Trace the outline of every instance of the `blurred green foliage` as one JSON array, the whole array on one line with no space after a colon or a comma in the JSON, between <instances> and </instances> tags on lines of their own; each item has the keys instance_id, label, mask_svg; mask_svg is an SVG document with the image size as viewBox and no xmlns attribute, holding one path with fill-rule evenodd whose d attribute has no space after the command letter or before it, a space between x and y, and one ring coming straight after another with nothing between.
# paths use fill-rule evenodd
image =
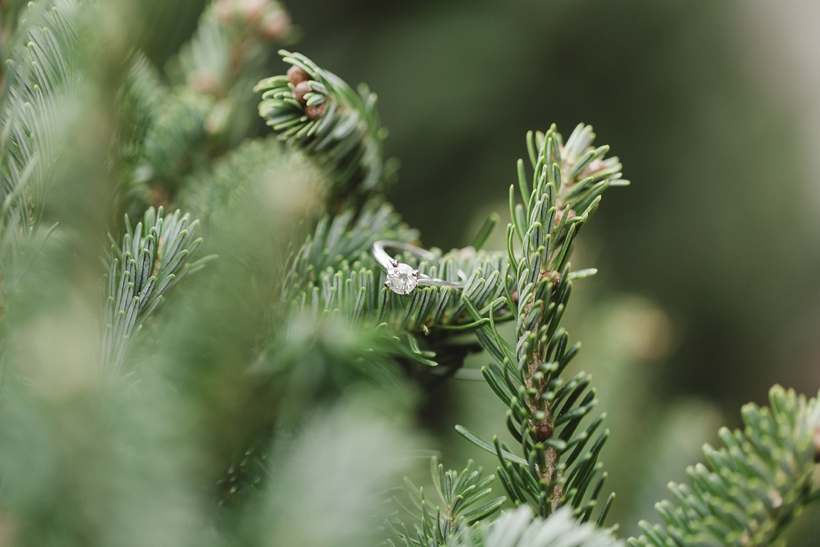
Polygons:
<instances>
[{"instance_id":1,"label":"blurred green foliage","mask_svg":"<svg viewBox=\"0 0 820 547\"><path fill-rule=\"evenodd\" d=\"M83 88L66 96L60 135L76 135L61 153L39 232L20 248L26 258L54 221L61 227L41 248L33 267L3 274L8 301L0 385L4 391L0 429L0 520L0 547L13 540L32 545L223 545L227 536L238 544L359 545L376 541L366 517L403 472L422 484L415 447L436 447L449 467L461 468L468 457L493 470L495 463L452 433L452 424L463 423L486 437L503 429L503 410L483 383L459 380L417 390L398 375L380 379L346 366L369 351L344 322L290 325L306 342L295 355L277 356L280 369L255 361L269 338L279 287L269 273L281 267L294 225L317 217L325 176L301 155L286 153L270 138L231 154L243 138L267 136L250 88L260 77L284 71L270 44L254 50L236 67L234 57L195 58L187 48L206 1L113 1L96 5L103 17L82 30L92 36ZM599 277L580 283L567 322L586 347L573 367L592 371L613 435L602 456L619 497L610 518L631 535L639 518L652 518L651 503L663 496L666 480L684 480L683 465L699 459L699 443L713 440L718 423L740 424L737 408L749 399L761 402L775 381L807 393L817 392L820 267L816 209L806 202L806 185L818 184L806 170L797 123L801 110L761 82L741 1L652 2L647 0L405 2L303 0L286 5L297 28L276 43L284 46L302 36L298 49L354 84L363 81L379 94L381 120L390 131L384 150L403 162L390 197L408 224L419 229L426 247L466 246L490 210L506 216L505 190L515 179L514 159L526 155L522 136L528 129L594 123L600 139L617 149L633 188L610 196L577 252L575 266L598 265ZM207 252L221 256L165 311L127 361L125 372L143 371L137 384L120 378L102 390L95 367L96 303L106 231L122 235L121 211L179 202L191 208L211 233ZM128 81L162 83L147 107L137 99L124 114L115 106L127 93ZM144 135L122 134L123 119L135 119L161 102L166 113ZM2 51L6 59L23 2L3 2ZM145 138L146 156L110 158L110 142ZM793 545L814 545L820 532L817 513L795 527ZM259 515L234 510L248 495L245 486L264 482ZM310 528L305 515L332 514L335 520ZM284 432L273 448L262 442L276 426ZM489 359L471 356L464 377ZM141 71L133 69L137 49L145 53ZM489 246L504 248L498 233ZM287 363L308 363L294 372Z\"/></svg>"}]
</instances>

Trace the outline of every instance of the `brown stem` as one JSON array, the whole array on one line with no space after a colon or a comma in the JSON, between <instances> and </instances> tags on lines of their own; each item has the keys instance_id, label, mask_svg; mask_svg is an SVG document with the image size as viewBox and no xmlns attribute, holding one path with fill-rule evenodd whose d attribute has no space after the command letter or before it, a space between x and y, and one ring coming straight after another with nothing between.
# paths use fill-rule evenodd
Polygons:
<instances>
[{"instance_id":1,"label":"brown stem","mask_svg":"<svg viewBox=\"0 0 820 547\"><path fill-rule=\"evenodd\" d=\"M534 416L539 411L538 404L546 387L543 380L533 387L533 377L542 363L540 341L533 352L533 360L528 363L528 375L524 383L528 390L535 388L536 393L535 402L529 405L530 415ZM548 484L552 483L557 479L556 470L558 455L554 448L549 447L545 450L544 460L540 466L540 478ZM531 424L536 433L536 442L542 442L552 437L554 430L549 405L544 404L544 418L539 421L532 419ZM562 490L560 485L556 485L551 502L552 511L557 510L561 496ZM529 316L533 303L525 307L525 316ZM548 271L541 278L551 275ZM533 330L537 331L538 327Z\"/></svg>"}]
</instances>

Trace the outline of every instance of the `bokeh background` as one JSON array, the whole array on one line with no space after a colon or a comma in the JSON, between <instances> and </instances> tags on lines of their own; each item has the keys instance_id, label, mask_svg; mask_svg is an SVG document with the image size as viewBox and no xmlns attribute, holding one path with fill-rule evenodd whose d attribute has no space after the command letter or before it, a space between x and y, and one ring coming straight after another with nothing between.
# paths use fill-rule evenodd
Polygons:
<instances>
[{"instance_id":1,"label":"bokeh background","mask_svg":"<svg viewBox=\"0 0 820 547\"><path fill-rule=\"evenodd\" d=\"M352 83L363 81L379 93L381 119L390 132L386 151L402 160L399 180L390 196L407 220L422 230L424 245L446 248L464 246L489 212L507 215L506 190L514 180L516 159L525 155L524 133L556 123L566 136L579 121L594 125L600 144L611 144L633 186L608 192L579 253L582 266L596 265L601 273L576 290L571 334L585 342L581 366L593 371L604 410L610 412L612 437L605 459L619 497L614 516L630 534L639 518L653 519L652 503L664 494L667 480L684 478L684 466L699 459L699 444L713 440L718 425L738 426L740 406L748 401L765 402L767 389L776 382L810 395L820 388L820 137L820 5L810 0L783 1L517 0L432 1L302 0L287 4L295 23L303 28L303 39L294 47ZM463 457L479 457L449 431L459 421L488 433L503 430L501 410L481 383L455 382L432 392L424 417L453 466ZM820 517L807 514L794 534L796 545L816 545Z\"/></svg>"}]
</instances>

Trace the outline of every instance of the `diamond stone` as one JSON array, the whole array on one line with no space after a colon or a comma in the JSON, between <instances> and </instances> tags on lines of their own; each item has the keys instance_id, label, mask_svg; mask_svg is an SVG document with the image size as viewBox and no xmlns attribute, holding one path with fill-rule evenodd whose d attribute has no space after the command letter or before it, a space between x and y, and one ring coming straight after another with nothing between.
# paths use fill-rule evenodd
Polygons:
<instances>
[{"instance_id":1,"label":"diamond stone","mask_svg":"<svg viewBox=\"0 0 820 547\"><path fill-rule=\"evenodd\" d=\"M386 285L394 292L403 295L409 295L418 284L418 277L414 269L410 266L400 262L397 266L388 268L387 273L387 280Z\"/></svg>"}]
</instances>

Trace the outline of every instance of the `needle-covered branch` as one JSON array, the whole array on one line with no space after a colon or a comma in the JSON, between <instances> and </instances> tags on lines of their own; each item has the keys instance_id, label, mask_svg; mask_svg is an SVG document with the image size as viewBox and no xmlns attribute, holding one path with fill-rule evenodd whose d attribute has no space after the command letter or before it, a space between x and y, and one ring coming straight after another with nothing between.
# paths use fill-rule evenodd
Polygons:
<instances>
[{"instance_id":1,"label":"needle-covered branch","mask_svg":"<svg viewBox=\"0 0 820 547\"><path fill-rule=\"evenodd\" d=\"M203 240L196 237L198 221L190 222L188 215L183 215L178 211L164 218L162 207L157 211L149 207L143 221L132 227L127 216L125 220L127 232L124 236L121 245L113 242L107 262L107 272L104 285L106 293L104 305L101 350L101 364L104 372L118 372L125 358L131 342L146 320L163 300L165 293L186 275L200 269L210 257L206 257L195 262L188 261Z\"/></svg>"},{"instance_id":2,"label":"needle-covered branch","mask_svg":"<svg viewBox=\"0 0 820 547\"><path fill-rule=\"evenodd\" d=\"M79 37L77 17L80 6L75 0L56 0L30 4L23 14L6 68L3 102L0 106L0 201L0 252L12 251L7 259L14 261L19 238L29 237L39 225L45 202L45 194L54 177L53 166L64 144L61 133L64 127L57 123L55 117L65 106L67 98L79 85L80 79L75 54ZM10 274L7 262L4 268L6 277Z\"/></svg>"},{"instance_id":3,"label":"needle-covered branch","mask_svg":"<svg viewBox=\"0 0 820 547\"><path fill-rule=\"evenodd\" d=\"M579 519L589 521L606 477L597 458L610 432L597 432L603 420L603 414L579 431L581 424L598 402L588 374L580 372L568 381L560 377L581 345L570 345L568 333L559 326L572 289L572 280L595 273L589 270L572 272L569 262L576 236L598 206L601 193L610 185L624 185L617 158L603 159L609 147L592 148L594 136L590 127L579 125L565 143L553 126L546 134L528 134L527 141L533 173L529 180L522 160L518 163L519 186L522 203L516 203L514 187L509 188L512 223L507 228L508 267L497 282L503 289L489 308L481 308L467 291L462 298L476 321L484 321L477 333L480 342L496 362L481 370L496 395L509 407L506 426L522 447L521 457L496 439L488 443L465 428L457 428L470 442L498 455L501 465L497 472L514 504L530 504L539 516L547 516L563 505L570 505ZM508 342L497 330L495 312L505 308L516 323L516 339ZM611 495L598 515L598 524L602 524L612 501Z\"/></svg>"},{"instance_id":4,"label":"needle-covered branch","mask_svg":"<svg viewBox=\"0 0 820 547\"><path fill-rule=\"evenodd\" d=\"M639 524L644 535L628 539L631 547L687 547L691 545L761 547L774 544L806 505L820 496L820 491L814 483L813 476L819 456L820 402L815 398L809 399L776 385L769 392L770 408L760 407L751 403L742 408L744 431L723 428L718 432L724 447L716 449L707 444L702 449L707 462L686 468L692 485L669 483L669 489L675 502L665 500L655 505L663 521L664 525L652 525L644 521Z\"/></svg>"},{"instance_id":5,"label":"needle-covered branch","mask_svg":"<svg viewBox=\"0 0 820 547\"><path fill-rule=\"evenodd\" d=\"M258 111L281 139L304 150L325 167L333 178L333 195L346 196L358 193L366 195L371 193L384 191L393 178L396 168L394 163L383 159L382 142L386 134L380 123L376 109L376 95L361 85L358 95L338 76L319 67L304 55L283 51L279 53L291 67L286 74L261 80L254 90L263 94Z\"/></svg>"},{"instance_id":6,"label":"needle-covered branch","mask_svg":"<svg viewBox=\"0 0 820 547\"><path fill-rule=\"evenodd\" d=\"M492 474L484 478L482 469L470 461L460 473L450 469L446 471L434 456L431 460L431 476L441 504L432 501L426 497L423 489L415 486L409 479L405 478L408 494L412 507L407 507L397 498L393 499L412 517L412 531L398 519L388 520L387 524L394 536L385 541L391 547L426 547L447 545L449 539L467 533L469 526L497 512L506 498L492 496L492 489L488 487L494 478Z\"/></svg>"},{"instance_id":7,"label":"needle-covered branch","mask_svg":"<svg viewBox=\"0 0 820 547\"><path fill-rule=\"evenodd\" d=\"M285 297L295 313L309 312L316 316L328 312L340 312L362 328L372 328L380 324L403 341L404 356L425 366L447 365L436 374L451 372L460 367L467 352L474 350L473 346L449 341L456 335L475 330L491 319L475 320L461 295L466 295L471 305L487 311L502 297L501 273L506 269L506 257L502 254L475 250L471 248L445 253L435 250L436 260L420 260L414 256L395 255L401 260L410 264L422 274L455 282L460 281L459 272L469 276L463 289L447 287L427 287L415 289L410 296L397 295L384 286L386 274L370 255L373 241L388 238L400 241L410 241L416 234L400 223L388 205L367 206L358 220L352 222L349 214L320 222L315 233L297 253L285 283ZM499 321L505 320L504 311L499 309L494 317Z\"/></svg>"}]
</instances>

